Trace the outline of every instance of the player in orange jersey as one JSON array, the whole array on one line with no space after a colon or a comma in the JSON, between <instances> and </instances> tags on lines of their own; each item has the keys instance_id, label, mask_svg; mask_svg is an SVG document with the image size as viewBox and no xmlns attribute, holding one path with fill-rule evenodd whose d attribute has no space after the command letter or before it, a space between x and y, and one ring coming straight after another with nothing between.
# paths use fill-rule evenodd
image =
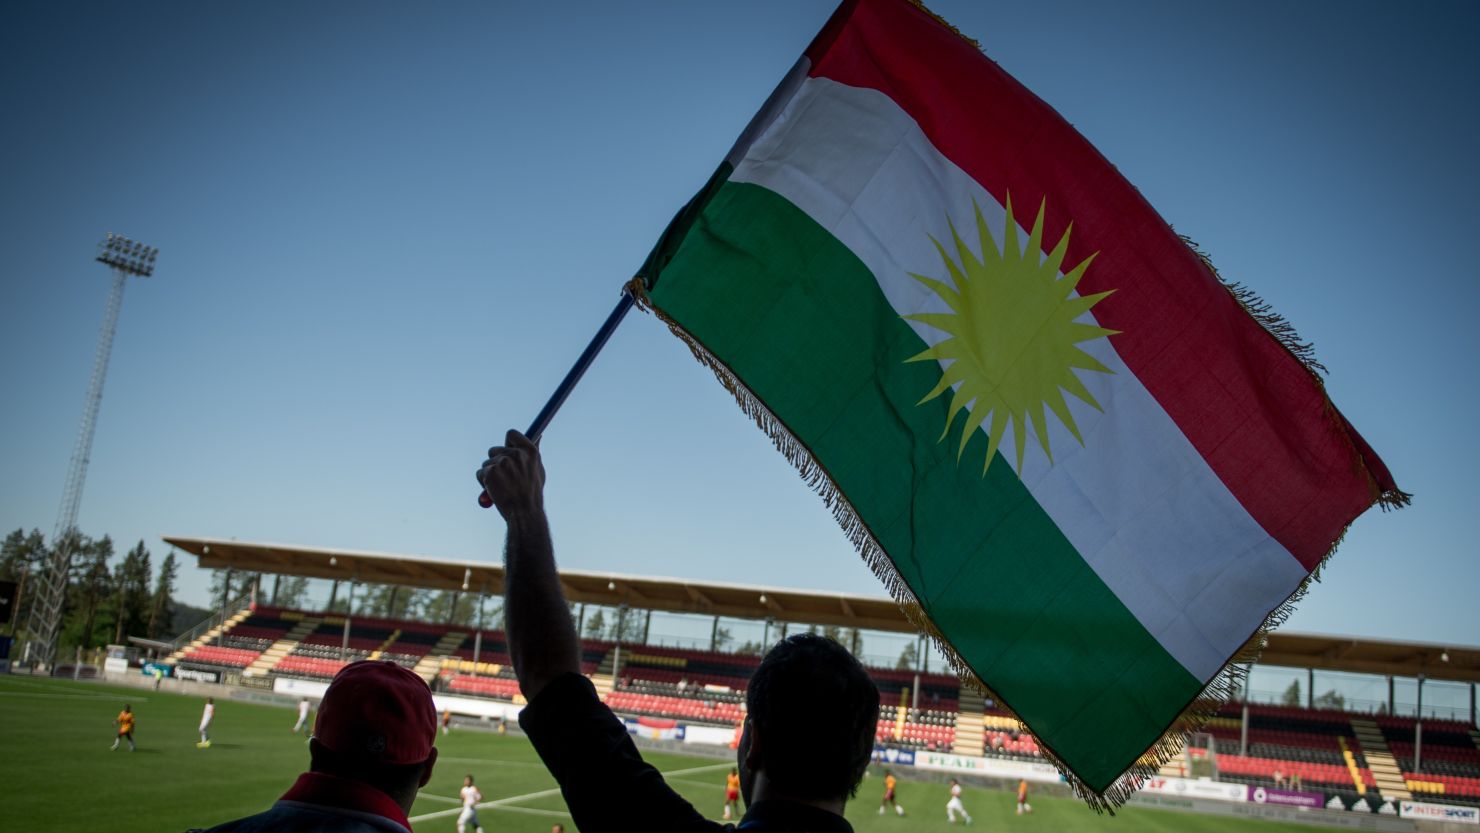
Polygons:
<instances>
[{"instance_id":1,"label":"player in orange jersey","mask_svg":"<svg viewBox=\"0 0 1480 833\"><path fill-rule=\"evenodd\" d=\"M1022 779L1018 785L1016 813L1020 815L1026 813L1032 813L1032 806L1027 802L1028 790L1028 785L1026 780Z\"/></svg>"},{"instance_id":2,"label":"player in orange jersey","mask_svg":"<svg viewBox=\"0 0 1480 833\"><path fill-rule=\"evenodd\" d=\"M903 817L905 813L901 805L897 803L895 795L896 791L897 780L889 770L885 770L885 790L878 813L884 814L886 805L891 805L898 816Z\"/></svg>"},{"instance_id":3,"label":"player in orange jersey","mask_svg":"<svg viewBox=\"0 0 1480 833\"><path fill-rule=\"evenodd\" d=\"M727 776L725 804L723 810L723 819L729 821L732 817L732 812L736 809L740 794L740 781L737 769L733 768Z\"/></svg>"},{"instance_id":4,"label":"player in orange jersey","mask_svg":"<svg viewBox=\"0 0 1480 833\"><path fill-rule=\"evenodd\" d=\"M121 740L127 739L130 751L136 751L133 735L135 717L129 704L125 704L122 710L114 721L118 728L116 737L111 747L112 750L116 750Z\"/></svg>"}]
</instances>

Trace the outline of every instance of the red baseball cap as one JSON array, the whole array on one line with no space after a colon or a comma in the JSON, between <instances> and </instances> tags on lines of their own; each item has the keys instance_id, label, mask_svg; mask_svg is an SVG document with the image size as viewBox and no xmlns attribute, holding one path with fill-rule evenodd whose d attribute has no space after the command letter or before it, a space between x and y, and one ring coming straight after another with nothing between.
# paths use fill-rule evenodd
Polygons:
<instances>
[{"instance_id":1,"label":"red baseball cap","mask_svg":"<svg viewBox=\"0 0 1480 833\"><path fill-rule=\"evenodd\" d=\"M315 723L314 736L322 745L339 754L365 758L388 764L408 764L424 762L431 754L436 731L436 714L432 696L427 684L410 670L390 661L358 661L345 666L333 679L323 697Z\"/></svg>"}]
</instances>

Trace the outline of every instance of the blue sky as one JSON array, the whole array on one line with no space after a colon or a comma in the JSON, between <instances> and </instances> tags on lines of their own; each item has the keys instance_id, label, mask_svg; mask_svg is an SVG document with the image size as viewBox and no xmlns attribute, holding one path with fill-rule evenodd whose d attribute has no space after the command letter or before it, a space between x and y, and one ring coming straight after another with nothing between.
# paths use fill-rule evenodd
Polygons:
<instances>
[{"instance_id":1,"label":"blue sky","mask_svg":"<svg viewBox=\"0 0 1480 833\"><path fill-rule=\"evenodd\" d=\"M162 533L496 560L504 531L496 514L476 508L472 471L507 426L524 428L599 323L674 211L697 189L833 8L830 2L763 0L747 3L251 3L8 3L0 11L0 460L0 528L53 528L109 282L93 246L110 229L161 248L156 276L129 284L81 510L81 528L165 555ZM1480 299L1470 249L1480 226L1477 104L1479 11L1473 3L989 3L939 0L932 7L982 43L987 53L1072 121L1179 230L1198 240L1228 277L1248 283L1315 342L1333 398L1416 497L1411 509L1363 516L1287 629L1467 644L1480 644L1480 566L1473 535L1478 335L1471 321ZM822 507L686 350L650 316L631 316L546 435L549 499L562 564L569 567L883 594ZM206 575L188 569L182 595L203 603Z\"/></svg>"}]
</instances>

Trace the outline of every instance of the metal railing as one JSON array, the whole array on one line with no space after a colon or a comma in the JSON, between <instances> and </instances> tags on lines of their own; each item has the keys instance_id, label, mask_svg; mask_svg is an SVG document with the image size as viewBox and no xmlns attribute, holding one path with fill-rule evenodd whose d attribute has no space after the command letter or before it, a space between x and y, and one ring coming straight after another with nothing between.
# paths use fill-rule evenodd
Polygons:
<instances>
[{"instance_id":1,"label":"metal railing","mask_svg":"<svg viewBox=\"0 0 1480 833\"><path fill-rule=\"evenodd\" d=\"M187 645L201 634L219 626L232 616L244 609L250 602L252 593L248 592L225 606L172 640L170 649L165 655L167 656L179 651L182 646Z\"/></svg>"}]
</instances>

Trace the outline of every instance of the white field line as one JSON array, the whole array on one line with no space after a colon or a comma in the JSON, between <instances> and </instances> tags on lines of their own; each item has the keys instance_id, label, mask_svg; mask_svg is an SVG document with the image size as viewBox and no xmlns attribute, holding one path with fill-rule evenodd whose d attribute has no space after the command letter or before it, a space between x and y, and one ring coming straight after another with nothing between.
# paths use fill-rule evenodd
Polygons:
<instances>
[{"instance_id":1,"label":"white field line","mask_svg":"<svg viewBox=\"0 0 1480 833\"><path fill-rule=\"evenodd\" d=\"M149 698L141 697L128 697L104 694L75 694L28 692L8 692L0 691L0 697L11 697L49 699L77 699L108 700L123 702L147 702Z\"/></svg>"},{"instance_id":2,"label":"white field line","mask_svg":"<svg viewBox=\"0 0 1480 833\"><path fill-rule=\"evenodd\" d=\"M566 817L568 812L545 810L534 808L521 808L507 806L518 802L560 794L560 788L555 788L484 802L477 805L478 809L490 808L495 809L503 809L545 815L551 814ZM665 777L671 775L682 775L731 767L730 763L715 764L689 768L662 773ZM414 823L426 820L461 814L461 807L418 815L407 819Z\"/></svg>"},{"instance_id":3,"label":"white field line","mask_svg":"<svg viewBox=\"0 0 1480 833\"><path fill-rule=\"evenodd\" d=\"M497 808L510 803L560 794L559 788L555 788L481 803L476 805L478 809ZM458 815L463 811L460 807L423 814L407 819L414 823L430 819Z\"/></svg>"},{"instance_id":4,"label":"white field line","mask_svg":"<svg viewBox=\"0 0 1480 833\"><path fill-rule=\"evenodd\" d=\"M722 791L724 787L714 782L675 778L665 778L665 781L670 784L680 784L697 787Z\"/></svg>"},{"instance_id":5,"label":"white field line","mask_svg":"<svg viewBox=\"0 0 1480 833\"><path fill-rule=\"evenodd\" d=\"M470 763L494 766L519 767L534 767L544 769L544 763L536 761L506 761L482 758L450 756L438 756L438 762L451 762Z\"/></svg>"},{"instance_id":6,"label":"white field line","mask_svg":"<svg viewBox=\"0 0 1480 833\"><path fill-rule=\"evenodd\" d=\"M489 808L496 811L521 813L560 818L571 818L571 814L567 811L548 810L536 808L530 808L510 805Z\"/></svg>"},{"instance_id":7,"label":"white field line","mask_svg":"<svg viewBox=\"0 0 1480 833\"><path fill-rule=\"evenodd\" d=\"M114 697L127 701L131 699L127 693L118 693L98 692L82 694L71 694L67 692L76 688L72 680L55 679L44 682L32 680L10 678L0 680L0 688L10 688L14 687L35 689L40 691L51 692L59 696ZM147 701L148 697L138 697L133 699Z\"/></svg>"}]
</instances>

